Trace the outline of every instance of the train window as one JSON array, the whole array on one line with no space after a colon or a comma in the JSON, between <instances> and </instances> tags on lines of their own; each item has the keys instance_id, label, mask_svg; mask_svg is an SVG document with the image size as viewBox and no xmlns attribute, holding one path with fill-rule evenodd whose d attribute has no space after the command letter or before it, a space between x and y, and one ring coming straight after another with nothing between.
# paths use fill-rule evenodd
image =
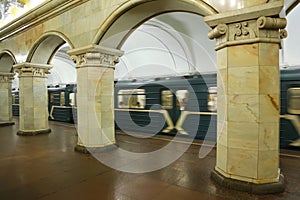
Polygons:
<instances>
[{"instance_id":1,"label":"train window","mask_svg":"<svg viewBox=\"0 0 300 200\"><path fill-rule=\"evenodd\" d=\"M217 87L209 87L208 90L208 104L207 102L208 110L211 111L217 111Z\"/></svg>"},{"instance_id":2,"label":"train window","mask_svg":"<svg viewBox=\"0 0 300 200\"><path fill-rule=\"evenodd\" d=\"M61 106L65 105L65 92L60 92L60 104Z\"/></svg>"},{"instance_id":3,"label":"train window","mask_svg":"<svg viewBox=\"0 0 300 200\"><path fill-rule=\"evenodd\" d=\"M287 90L288 94L288 112L292 114L300 114L300 88L291 88Z\"/></svg>"},{"instance_id":4,"label":"train window","mask_svg":"<svg viewBox=\"0 0 300 200\"><path fill-rule=\"evenodd\" d=\"M173 107L173 94L171 90L163 90L161 93L161 104L164 109L172 109Z\"/></svg>"},{"instance_id":5,"label":"train window","mask_svg":"<svg viewBox=\"0 0 300 200\"><path fill-rule=\"evenodd\" d=\"M75 93L69 93L69 103L71 106L75 106L76 104Z\"/></svg>"},{"instance_id":6,"label":"train window","mask_svg":"<svg viewBox=\"0 0 300 200\"><path fill-rule=\"evenodd\" d=\"M130 90L119 90L118 93L118 108L145 108L146 102L146 100L145 89L134 89Z\"/></svg>"},{"instance_id":7,"label":"train window","mask_svg":"<svg viewBox=\"0 0 300 200\"><path fill-rule=\"evenodd\" d=\"M181 110L185 110L186 108L189 96L189 91L187 90L177 90L176 92L177 104L177 108Z\"/></svg>"}]
</instances>

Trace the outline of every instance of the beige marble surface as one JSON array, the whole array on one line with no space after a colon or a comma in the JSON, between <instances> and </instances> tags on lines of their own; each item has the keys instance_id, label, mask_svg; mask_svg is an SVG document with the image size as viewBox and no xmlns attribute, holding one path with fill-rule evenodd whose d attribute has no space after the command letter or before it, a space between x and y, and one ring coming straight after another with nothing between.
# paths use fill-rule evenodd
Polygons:
<instances>
[{"instance_id":1,"label":"beige marble surface","mask_svg":"<svg viewBox=\"0 0 300 200\"><path fill-rule=\"evenodd\" d=\"M7 80L9 81L0 81L0 117L0 121L3 121L8 122L12 121L12 102L11 87L12 85L11 80ZM1 73L0 75L1 77Z\"/></svg>"},{"instance_id":2,"label":"beige marble surface","mask_svg":"<svg viewBox=\"0 0 300 200\"><path fill-rule=\"evenodd\" d=\"M52 67L51 65L45 65L26 63L14 65L14 69L19 75L19 97L20 125L19 130L25 132L31 132L47 130L49 129L48 120L48 97L46 81L46 75Z\"/></svg>"},{"instance_id":3,"label":"beige marble surface","mask_svg":"<svg viewBox=\"0 0 300 200\"><path fill-rule=\"evenodd\" d=\"M272 183L278 181L279 173L279 124L279 97L280 93L279 82L279 27L285 27L284 21L268 18L275 24L268 24L267 28L257 26L262 22L252 17L259 13L252 12L252 14L246 13L241 19L251 17L243 21L239 21L228 13L226 15L230 21L228 24L222 24L225 31L213 36L217 40L218 88L218 128L217 153L216 170L226 177L258 184L267 183ZM206 19L212 23L220 22L224 23L226 19L222 18L223 14ZM215 33L219 30L214 29ZM235 20L233 24L231 20ZM232 12L233 15L237 12Z\"/></svg>"},{"instance_id":4,"label":"beige marble surface","mask_svg":"<svg viewBox=\"0 0 300 200\"><path fill-rule=\"evenodd\" d=\"M124 52L115 49L105 48L97 45L95 46L89 46L69 51L68 53L72 56L77 63L77 101L78 123L78 145L86 147L104 147L115 143L114 120L114 66L115 62Z\"/></svg>"},{"instance_id":5,"label":"beige marble surface","mask_svg":"<svg viewBox=\"0 0 300 200\"><path fill-rule=\"evenodd\" d=\"M27 76L25 77L19 77L19 83L20 113L20 130L25 132L34 131L45 130L49 129L48 120L48 98L46 82L46 77L39 77Z\"/></svg>"}]
</instances>

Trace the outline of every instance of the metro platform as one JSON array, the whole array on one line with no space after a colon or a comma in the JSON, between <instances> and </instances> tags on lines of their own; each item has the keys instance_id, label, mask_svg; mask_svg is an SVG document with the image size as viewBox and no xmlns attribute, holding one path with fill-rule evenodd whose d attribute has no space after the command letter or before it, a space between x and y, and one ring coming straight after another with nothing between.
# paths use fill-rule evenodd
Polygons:
<instances>
[{"instance_id":1,"label":"metro platform","mask_svg":"<svg viewBox=\"0 0 300 200\"><path fill-rule=\"evenodd\" d=\"M73 150L77 140L76 130L73 124L62 123L50 121L51 134L32 136L17 136L18 126L18 118L14 118L15 126L0 127L0 200L20 199L24 200L31 199L66 199L137 200L172 200L231 199L252 200L300 199L300 151L288 150L281 150L280 166L285 179L285 192L271 195L255 195L224 188L210 179L211 170L215 167L215 148L203 160L198 157L201 141L195 141L181 157L170 165L157 171L145 173L126 173L115 170L103 164L91 155L78 153ZM156 149L168 143L167 137L154 137L154 139L141 139L117 132L116 136L119 147L137 152L141 152Z\"/></svg>"}]
</instances>

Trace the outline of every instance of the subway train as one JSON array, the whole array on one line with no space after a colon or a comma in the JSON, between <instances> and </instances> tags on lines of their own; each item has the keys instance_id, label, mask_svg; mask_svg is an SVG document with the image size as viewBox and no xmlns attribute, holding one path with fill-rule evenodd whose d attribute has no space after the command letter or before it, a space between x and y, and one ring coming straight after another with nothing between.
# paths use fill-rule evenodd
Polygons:
<instances>
[{"instance_id":1,"label":"subway train","mask_svg":"<svg viewBox=\"0 0 300 200\"><path fill-rule=\"evenodd\" d=\"M68 84L64 85L58 85L55 87L48 87L48 104L49 118L50 120L59 121L63 122L74 123L74 117L76 121L76 112L73 112L75 108L75 104L76 98L75 100L76 90L76 84ZM75 115L72 114L74 113Z\"/></svg>"},{"instance_id":2,"label":"subway train","mask_svg":"<svg viewBox=\"0 0 300 200\"><path fill-rule=\"evenodd\" d=\"M142 80L120 81L115 84L115 117L116 127L123 130L134 131L152 134L158 133L172 135L178 132L182 137L193 137L202 140L216 140L217 110L217 101L216 74L204 74L198 75L167 78L158 78L146 81ZM300 69L285 69L281 70L280 99L280 148L300 148L300 73Z\"/></svg>"},{"instance_id":3,"label":"subway train","mask_svg":"<svg viewBox=\"0 0 300 200\"><path fill-rule=\"evenodd\" d=\"M216 140L217 110L217 89L216 85L217 79L215 72L210 74L204 74L173 77L165 77L142 80L123 80L115 82L115 123L116 129L122 129L123 131L142 132L151 135L157 134L173 135L178 132L181 137L191 137L202 140ZM300 69L285 69L281 70L280 99L280 148L291 147L300 148L300 121L299 117L300 113ZM73 123L76 119L76 85L66 85L65 87L53 88L48 88L49 108L49 119L54 120ZM13 115L18 115L18 93L13 91Z\"/></svg>"}]
</instances>

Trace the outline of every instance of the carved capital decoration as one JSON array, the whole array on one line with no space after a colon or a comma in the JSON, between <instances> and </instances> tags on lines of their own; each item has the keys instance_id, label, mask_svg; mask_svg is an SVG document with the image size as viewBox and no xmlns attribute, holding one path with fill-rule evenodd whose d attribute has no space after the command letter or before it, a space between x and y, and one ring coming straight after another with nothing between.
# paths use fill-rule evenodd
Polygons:
<instances>
[{"instance_id":1,"label":"carved capital decoration","mask_svg":"<svg viewBox=\"0 0 300 200\"><path fill-rule=\"evenodd\" d=\"M41 65L29 63L23 63L15 65L14 66L14 71L19 74L19 77L40 77L44 78L47 76L45 75L50 73L49 70L53 67L50 65Z\"/></svg>"},{"instance_id":2,"label":"carved capital decoration","mask_svg":"<svg viewBox=\"0 0 300 200\"><path fill-rule=\"evenodd\" d=\"M14 78L14 75L16 74L12 73L0 73L0 83L11 83Z\"/></svg>"},{"instance_id":3,"label":"carved capital decoration","mask_svg":"<svg viewBox=\"0 0 300 200\"><path fill-rule=\"evenodd\" d=\"M124 52L116 49L110 49L105 47L101 47L97 45L91 45L86 47L73 50L71 50L68 52L71 57L71 58L75 63L77 67L77 68L88 67L99 67L114 68L115 66L119 61L119 58L123 53Z\"/></svg>"},{"instance_id":4,"label":"carved capital decoration","mask_svg":"<svg viewBox=\"0 0 300 200\"><path fill-rule=\"evenodd\" d=\"M114 67L119 61L119 57L115 55L106 54L97 52L89 52L87 53L76 55L71 56L71 58L75 63L77 66L78 67L89 67L87 66L93 67L91 66L98 67L107 67L114 68Z\"/></svg>"},{"instance_id":5,"label":"carved capital decoration","mask_svg":"<svg viewBox=\"0 0 300 200\"><path fill-rule=\"evenodd\" d=\"M216 39L217 43L216 50L218 50L227 46L246 44L262 42L267 43L274 43L281 44L281 39L286 38L287 36L287 32L284 28L286 27L287 23L286 18L278 18L264 17L264 16L257 19L248 20L241 22L230 23L226 24L222 23L213 28L208 34L208 39Z\"/></svg>"},{"instance_id":6,"label":"carved capital decoration","mask_svg":"<svg viewBox=\"0 0 300 200\"><path fill-rule=\"evenodd\" d=\"M208 38L211 39L219 38L221 36L226 34L228 30L228 28L226 24L219 24L219 25L208 33Z\"/></svg>"},{"instance_id":7,"label":"carved capital decoration","mask_svg":"<svg viewBox=\"0 0 300 200\"><path fill-rule=\"evenodd\" d=\"M284 18L278 18L264 17L265 16L261 17L257 20L258 28L261 29L283 29L285 28L287 24L287 20Z\"/></svg>"}]
</instances>

